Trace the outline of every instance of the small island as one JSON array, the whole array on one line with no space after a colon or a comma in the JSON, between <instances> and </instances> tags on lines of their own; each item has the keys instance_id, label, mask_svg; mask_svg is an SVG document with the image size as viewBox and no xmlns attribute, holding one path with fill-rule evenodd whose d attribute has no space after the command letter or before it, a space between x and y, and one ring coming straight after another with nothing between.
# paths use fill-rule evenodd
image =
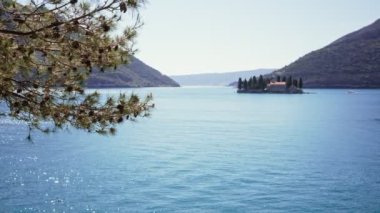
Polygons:
<instances>
[{"instance_id":1,"label":"small island","mask_svg":"<svg viewBox=\"0 0 380 213\"><path fill-rule=\"evenodd\" d=\"M237 93L264 93L287 94L302 94L303 92L302 87L303 89L303 81L300 77L299 80L293 78L292 76L288 77L284 76L281 79L281 76L277 76L277 79L270 79L264 78L261 74L258 79L254 76L248 79L249 80L245 79L239 78L238 83L238 88Z\"/></svg>"}]
</instances>

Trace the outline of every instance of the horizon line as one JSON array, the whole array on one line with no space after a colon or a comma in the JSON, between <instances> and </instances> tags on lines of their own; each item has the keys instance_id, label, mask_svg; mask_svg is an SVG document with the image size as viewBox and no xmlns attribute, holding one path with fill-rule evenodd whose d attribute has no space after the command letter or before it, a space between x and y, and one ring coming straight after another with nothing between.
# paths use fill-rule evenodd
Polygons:
<instances>
[{"instance_id":1,"label":"horizon line","mask_svg":"<svg viewBox=\"0 0 380 213\"><path fill-rule=\"evenodd\" d=\"M257 69L243 70L232 71L220 72L213 72L197 73L191 73L181 74L177 74L167 75L170 76L178 76L195 75L200 75L217 74L227 74L239 72L248 72L264 70L271 70L275 71L279 69L280 68L255 68Z\"/></svg>"}]
</instances>

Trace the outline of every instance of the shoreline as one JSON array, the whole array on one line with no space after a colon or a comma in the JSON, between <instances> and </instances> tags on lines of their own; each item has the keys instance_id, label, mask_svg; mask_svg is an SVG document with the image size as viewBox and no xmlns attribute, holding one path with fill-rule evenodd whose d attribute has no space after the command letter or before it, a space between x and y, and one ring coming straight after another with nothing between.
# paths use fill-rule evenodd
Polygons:
<instances>
[{"instance_id":1,"label":"shoreline","mask_svg":"<svg viewBox=\"0 0 380 213\"><path fill-rule=\"evenodd\" d=\"M302 90L296 91L282 91L284 92L277 91L273 91L261 90L257 91L253 90L237 90L237 93L240 94L304 94L306 93Z\"/></svg>"}]
</instances>

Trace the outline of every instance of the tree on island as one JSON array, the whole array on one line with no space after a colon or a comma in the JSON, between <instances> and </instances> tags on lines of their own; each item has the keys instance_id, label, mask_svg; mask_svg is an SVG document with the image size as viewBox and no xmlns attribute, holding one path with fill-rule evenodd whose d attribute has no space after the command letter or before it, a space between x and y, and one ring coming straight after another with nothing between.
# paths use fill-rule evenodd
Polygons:
<instances>
[{"instance_id":1,"label":"tree on island","mask_svg":"<svg viewBox=\"0 0 380 213\"><path fill-rule=\"evenodd\" d=\"M292 76L291 76L287 78L286 85L287 88L291 87L291 86L293 83Z\"/></svg>"},{"instance_id":2,"label":"tree on island","mask_svg":"<svg viewBox=\"0 0 380 213\"><path fill-rule=\"evenodd\" d=\"M298 87L298 82L295 78L293 81L293 86Z\"/></svg>"},{"instance_id":3,"label":"tree on island","mask_svg":"<svg viewBox=\"0 0 380 213\"><path fill-rule=\"evenodd\" d=\"M128 63L129 57L135 52L134 43L137 31L141 25L138 9L143 4L143 0L109 0L92 3L75 0L34 0L27 4L20 4L13 0L1 0L0 5L0 76L0 101L6 103L9 108L9 116L29 123L29 129L36 128L46 132L70 126L81 129L102 134L114 134L116 124L135 117L148 115L151 104L151 95L141 102L139 96L122 94L117 98L109 98L103 102L98 92L84 93L84 82L95 67L103 72L122 64ZM126 27L122 35L109 35L120 22ZM54 127L48 128L41 127L41 121L50 121ZM122 19L124 13L129 14L127 19Z\"/></svg>"},{"instance_id":4,"label":"tree on island","mask_svg":"<svg viewBox=\"0 0 380 213\"><path fill-rule=\"evenodd\" d=\"M261 89L265 89L265 85L264 80L262 75L259 76L258 84L258 88Z\"/></svg>"},{"instance_id":5,"label":"tree on island","mask_svg":"<svg viewBox=\"0 0 380 213\"><path fill-rule=\"evenodd\" d=\"M258 82L256 76L253 76L253 89L257 89L258 85Z\"/></svg>"},{"instance_id":6,"label":"tree on island","mask_svg":"<svg viewBox=\"0 0 380 213\"><path fill-rule=\"evenodd\" d=\"M238 83L238 89L241 90L242 88L242 80L243 79L239 78Z\"/></svg>"},{"instance_id":7,"label":"tree on island","mask_svg":"<svg viewBox=\"0 0 380 213\"><path fill-rule=\"evenodd\" d=\"M251 79L251 83L249 87L251 88L249 89L255 89L256 84L255 86L255 79L254 81L255 76L253 76L249 79Z\"/></svg>"},{"instance_id":8,"label":"tree on island","mask_svg":"<svg viewBox=\"0 0 380 213\"><path fill-rule=\"evenodd\" d=\"M248 90L248 81L245 79L244 78L243 84L244 90Z\"/></svg>"},{"instance_id":9,"label":"tree on island","mask_svg":"<svg viewBox=\"0 0 380 213\"><path fill-rule=\"evenodd\" d=\"M270 85L274 78L264 78L261 74L258 79L258 81L255 76L254 76L248 79L250 80L245 79L243 80L239 77L238 84L238 92L242 92L239 90L247 91L245 92L260 93L264 93L268 92L269 93L273 92L273 87L271 87L267 88L267 87L269 83ZM302 78L299 78L299 80L295 79L291 76L288 77L284 76L282 77L287 81L285 82L286 90L284 87L284 93L288 92L291 93L302 93L302 90L298 90L302 89L303 85ZM276 79L279 80L278 76Z\"/></svg>"},{"instance_id":10,"label":"tree on island","mask_svg":"<svg viewBox=\"0 0 380 213\"><path fill-rule=\"evenodd\" d=\"M298 87L302 89L303 87L303 82L302 78L300 78L298 83Z\"/></svg>"},{"instance_id":11,"label":"tree on island","mask_svg":"<svg viewBox=\"0 0 380 213\"><path fill-rule=\"evenodd\" d=\"M283 82L287 82L286 76L283 76L282 81Z\"/></svg>"},{"instance_id":12,"label":"tree on island","mask_svg":"<svg viewBox=\"0 0 380 213\"><path fill-rule=\"evenodd\" d=\"M248 89L251 89L252 87L252 82L253 82L252 78L253 77L249 78L248 83Z\"/></svg>"}]
</instances>

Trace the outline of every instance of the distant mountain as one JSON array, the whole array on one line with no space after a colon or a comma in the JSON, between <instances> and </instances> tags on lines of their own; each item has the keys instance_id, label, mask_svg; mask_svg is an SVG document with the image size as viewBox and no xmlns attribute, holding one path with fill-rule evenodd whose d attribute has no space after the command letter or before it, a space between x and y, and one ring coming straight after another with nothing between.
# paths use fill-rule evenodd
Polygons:
<instances>
[{"instance_id":1,"label":"distant mountain","mask_svg":"<svg viewBox=\"0 0 380 213\"><path fill-rule=\"evenodd\" d=\"M231 82L236 81L239 77L246 78L251 77L255 75L257 76L266 74L270 73L274 71L274 69L255 69L257 70L243 71L234 72L220 73L213 73L199 74L181 75L169 76L177 82L182 86L226 86L230 84Z\"/></svg>"},{"instance_id":2,"label":"distant mountain","mask_svg":"<svg viewBox=\"0 0 380 213\"><path fill-rule=\"evenodd\" d=\"M177 87L180 85L174 81L169 77L162 74L157 70L147 65L138 59L133 56L130 64L126 65L120 65L116 70L101 72L99 70L95 70L91 73L90 78L86 81L86 86L92 88L117 87Z\"/></svg>"},{"instance_id":3,"label":"distant mountain","mask_svg":"<svg viewBox=\"0 0 380 213\"><path fill-rule=\"evenodd\" d=\"M359 30L342 37L324 48L314 51L302 57L291 64L271 74L272 77L278 75L283 76L292 76L297 78L302 77L304 80L304 87L311 87L344 88L380 88L380 19L374 23Z\"/></svg>"}]
</instances>

